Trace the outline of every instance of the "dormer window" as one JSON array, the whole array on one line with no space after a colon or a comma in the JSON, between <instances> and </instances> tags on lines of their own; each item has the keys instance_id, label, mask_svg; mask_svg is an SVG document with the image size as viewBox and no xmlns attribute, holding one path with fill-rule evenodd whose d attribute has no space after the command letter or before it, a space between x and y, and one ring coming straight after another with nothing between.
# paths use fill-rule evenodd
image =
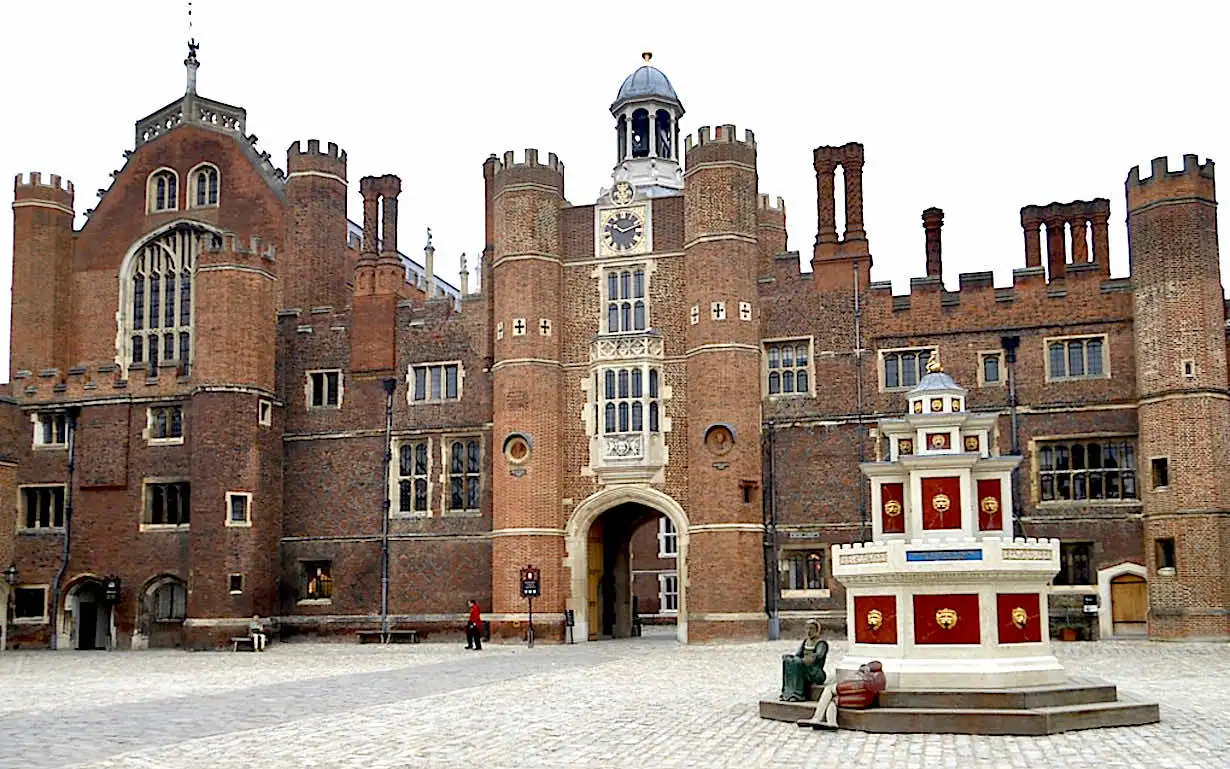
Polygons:
<instances>
[{"instance_id":1,"label":"dormer window","mask_svg":"<svg viewBox=\"0 0 1230 769\"><path fill-rule=\"evenodd\" d=\"M148 203L148 212L153 213L165 211L173 211L178 209L178 177L174 170L166 169L161 169L150 175L147 193Z\"/></svg>"},{"instance_id":2,"label":"dormer window","mask_svg":"<svg viewBox=\"0 0 1230 769\"><path fill-rule=\"evenodd\" d=\"M218 205L219 179L219 174L217 169L211 165L203 165L198 167L191 173L191 193L192 207L201 207L214 206Z\"/></svg>"}]
</instances>

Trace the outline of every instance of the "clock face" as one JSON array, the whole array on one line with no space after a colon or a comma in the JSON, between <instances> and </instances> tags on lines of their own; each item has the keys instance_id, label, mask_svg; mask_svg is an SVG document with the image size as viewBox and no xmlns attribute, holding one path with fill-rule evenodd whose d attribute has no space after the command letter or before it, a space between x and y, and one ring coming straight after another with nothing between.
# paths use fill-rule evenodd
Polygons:
<instances>
[{"instance_id":1,"label":"clock face","mask_svg":"<svg viewBox=\"0 0 1230 769\"><path fill-rule=\"evenodd\" d=\"M637 212L626 210L613 212L607 216L603 229L603 236L606 246L613 251L620 252L628 251L640 244L644 236L644 224Z\"/></svg>"}]
</instances>

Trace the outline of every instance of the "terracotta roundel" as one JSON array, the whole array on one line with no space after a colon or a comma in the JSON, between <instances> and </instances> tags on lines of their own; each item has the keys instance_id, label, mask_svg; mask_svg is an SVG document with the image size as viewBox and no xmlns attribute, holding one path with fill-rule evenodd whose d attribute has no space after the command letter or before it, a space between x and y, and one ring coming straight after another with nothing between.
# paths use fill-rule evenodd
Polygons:
<instances>
[{"instance_id":1,"label":"terracotta roundel","mask_svg":"<svg viewBox=\"0 0 1230 769\"><path fill-rule=\"evenodd\" d=\"M513 434L508 437L504 444L504 453L510 463L517 464L522 464L528 460L531 454L531 447L529 441L524 435L518 434Z\"/></svg>"},{"instance_id":2,"label":"terracotta roundel","mask_svg":"<svg viewBox=\"0 0 1230 769\"><path fill-rule=\"evenodd\" d=\"M704 441L705 446L712 453L719 456L726 454L733 448L734 442L734 436L731 430L727 425L721 424L710 425L705 434Z\"/></svg>"}]
</instances>

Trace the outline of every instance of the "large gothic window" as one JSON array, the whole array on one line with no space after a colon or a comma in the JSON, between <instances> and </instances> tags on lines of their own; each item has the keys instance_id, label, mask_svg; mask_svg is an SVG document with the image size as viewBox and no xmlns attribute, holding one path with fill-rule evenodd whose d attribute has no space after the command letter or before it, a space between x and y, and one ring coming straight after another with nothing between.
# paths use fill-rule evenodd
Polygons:
<instances>
[{"instance_id":1,"label":"large gothic window","mask_svg":"<svg viewBox=\"0 0 1230 769\"><path fill-rule=\"evenodd\" d=\"M197 258L207 239L215 237L210 233L192 228L179 228L160 234L142 245L132 254L122 276L121 339L120 362L125 365L146 365L151 373L156 373L160 364L175 363L181 374L186 375L192 356L192 334L194 274Z\"/></svg>"}]
</instances>

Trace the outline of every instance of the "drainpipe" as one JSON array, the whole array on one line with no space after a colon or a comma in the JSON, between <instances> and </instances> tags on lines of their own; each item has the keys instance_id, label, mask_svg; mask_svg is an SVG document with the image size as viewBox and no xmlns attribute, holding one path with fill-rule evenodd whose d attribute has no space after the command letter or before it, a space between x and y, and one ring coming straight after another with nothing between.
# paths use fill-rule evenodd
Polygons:
<instances>
[{"instance_id":1,"label":"drainpipe","mask_svg":"<svg viewBox=\"0 0 1230 769\"><path fill-rule=\"evenodd\" d=\"M391 497L389 482L392 457L391 453L393 401L397 380L393 378L384 378L382 382L386 396L385 448L383 465L384 493L382 509L381 544L381 642L387 645L389 633L388 605L389 589L389 521L391 509Z\"/></svg>"},{"instance_id":2,"label":"drainpipe","mask_svg":"<svg viewBox=\"0 0 1230 769\"><path fill-rule=\"evenodd\" d=\"M775 442L776 428L774 420L768 420L767 460L765 464L764 504L765 534L764 546L766 606L769 620L768 629L769 640L778 640L780 636L779 577L777 563L778 555L775 474Z\"/></svg>"},{"instance_id":3,"label":"drainpipe","mask_svg":"<svg viewBox=\"0 0 1230 769\"><path fill-rule=\"evenodd\" d=\"M50 645L52 650L58 649L61 590L63 579L68 567L71 554L71 541L76 438L77 424L81 410L80 406L70 406L67 411L67 460L64 523L61 560L52 584L52 628Z\"/></svg>"},{"instance_id":4,"label":"drainpipe","mask_svg":"<svg viewBox=\"0 0 1230 769\"><path fill-rule=\"evenodd\" d=\"M858 507L860 518L860 541L870 541L872 530L864 485L860 472L857 468L865 459L863 405L863 352L861 342L861 308L859 274L857 264L853 272L854 306L854 348L856 371L856 471L858 478Z\"/></svg>"},{"instance_id":5,"label":"drainpipe","mask_svg":"<svg viewBox=\"0 0 1230 769\"><path fill-rule=\"evenodd\" d=\"M1016 386L1016 371L1017 351L1020 341L1019 336L1003 336L1000 344L1004 350L1008 376L1008 401L1011 425L1011 454L1020 455L1018 406ZM1020 470L1019 466L1013 469L1011 476L1011 488L1013 500L1013 507L1016 512L1013 521L1014 536L1021 537L1025 536L1021 518Z\"/></svg>"}]
</instances>

